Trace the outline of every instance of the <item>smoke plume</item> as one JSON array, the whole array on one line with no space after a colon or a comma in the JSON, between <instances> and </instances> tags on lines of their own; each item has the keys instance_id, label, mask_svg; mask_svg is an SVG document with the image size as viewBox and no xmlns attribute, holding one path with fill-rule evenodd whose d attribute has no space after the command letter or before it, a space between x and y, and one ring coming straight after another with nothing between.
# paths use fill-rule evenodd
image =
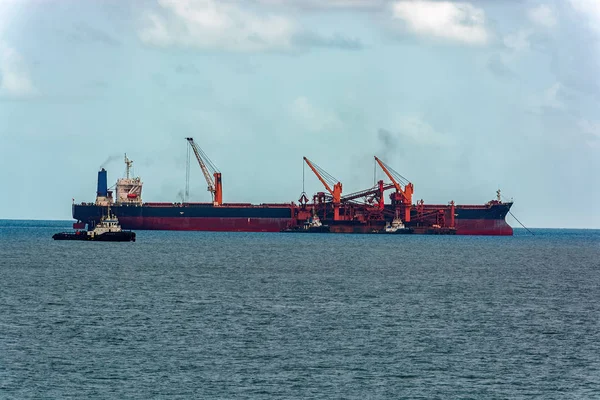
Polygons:
<instances>
[{"instance_id":1,"label":"smoke plume","mask_svg":"<svg viewBox=\"0 0 600 400\"><path fill-rule=\"evenodd\" d=\"M113 162L119 159L124 156L119 154L115 154L110 156L100 165L100 169L105 168L108 164Z\"/></svg>"},{"instance_id":2,"label":"smoke plume","mask_svg":"<svg viewBox=\"0 0 600 400\"><path fill-rule=\"evenodd\" d=\"M379 149L381 158L386 159L397 151L398 145L398 140L393 133L386 129L380 128L378 131L378 138L380 143L380 147Z\"/></svg>"}]
</instances>

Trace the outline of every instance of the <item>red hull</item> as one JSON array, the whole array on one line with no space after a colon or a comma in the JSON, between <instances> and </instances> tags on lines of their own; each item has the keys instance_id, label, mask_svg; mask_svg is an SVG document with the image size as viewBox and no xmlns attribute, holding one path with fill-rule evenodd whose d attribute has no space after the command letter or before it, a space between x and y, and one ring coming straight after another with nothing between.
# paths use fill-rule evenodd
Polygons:
<instances>
[{"instance_id":1,"label":"red hull","mask_svg":"<svg viewBox=\"0 0 600 400\"><path fill-rule=\"evenodd\" d=\"M139 230L163 230L241 232L279 232L287 227L294 220L290 219L268 218L198 218L176 217L172 218L158 217L120 217L121 224L124 229ZM513 229L503 220L485 220L456 220L456 235L478 235L513 236ZM332 227L332 232L357 233L367 233L382 227L377 224L370 226L345 226L342 224Z\"/></svg>"},{"instance_id":2,"label":"red hull","mask_svg":"<svg viewBox=\"0 0 600 400\"><path fill-rule=\"evenodd\" d=\"M513 236L513 228L504 220L482 219L472 219L460 220L458 218L455 222L456 226L456 235L482 235L505 236Z\"/></svg>"},{"instance_id":3,"label":"red hull","mask_svg":"<svg viewBox=\"0 0 600 400\"><path fill-rule=\"evenodd\" d=\"M293 219L277 218L215 218L205 217L201 218L187 217L121 217L119 220L123 229L140 230L168 230L191 231L211 231L234 232L279 232L291 223Z\"/></svg>"}]
</instances>

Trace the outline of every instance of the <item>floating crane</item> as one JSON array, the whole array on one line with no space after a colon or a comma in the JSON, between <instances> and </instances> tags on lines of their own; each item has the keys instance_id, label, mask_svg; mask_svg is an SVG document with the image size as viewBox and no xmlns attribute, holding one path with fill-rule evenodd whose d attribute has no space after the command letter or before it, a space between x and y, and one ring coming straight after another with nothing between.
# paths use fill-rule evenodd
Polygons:
<instances>
[{"instance_id":1,"label":"floating crane","mask_svg":"<svg viewBox=\"0 0 600 400\"><path fill-rule=\"evenodd\" d=\"M218 206L222 205L222 185L221 174L216 167L200 147L194 142L193 138L189 137L186 139L194 153L203 173L208 186L207 190L212 193L213 205Z\"/></svg>"},{"instance_id":2,"label":"floating crane","mask_svg":"<svg viewBox=\"0 0 600 400\"><path fill-rule=\"evenodd\" d=\"M317 165L313 163L305 157L302 158L311 169L327 190L333 197L334 219L336 221L340 219L339 213L339 209L341 201L342 185L339 181L325 171ZM330 187L333 186L333 189ZM327 179L329 182L328 184Z\"/></svg>"},{"instance_id":3,"label":"floating crane","mask_svg":"<svg viewBox=\"0 0 600 400\"><path fill-rule=\"evenodd\" d=\"M396 192L391 196L396 208L404 208L404 222L410 222L410 215L412 203L413 184L382 161L379 158L375 156L375 160L380 167L392 182L396 190ZM405 184L404 189L403 189L399 182L399 181Z\"/></svg>"}]
</instances>

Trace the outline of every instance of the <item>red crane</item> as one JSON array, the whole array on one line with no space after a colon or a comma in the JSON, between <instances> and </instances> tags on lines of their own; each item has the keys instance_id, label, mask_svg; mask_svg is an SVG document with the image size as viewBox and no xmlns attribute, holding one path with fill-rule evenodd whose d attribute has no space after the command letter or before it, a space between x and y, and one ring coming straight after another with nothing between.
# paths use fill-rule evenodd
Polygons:
<instances>
[{"instance_id":1,"label":"red crane","mask_svg":"<svg viewBox=\"0 0 600 400\"><path fill-rule=\"evenodd\" d=\"M304 160L324 186L328 192L332 195L333 199L334 215L334 220L339 220L339 209L341 201L342 185L338 180L333 177L317 165L313 163L305 157L303 157ZM329 185L325 178L330 181ZM333 189L329 186L332 185Z\"/></svg>"},{"instance_id":2,"label":"red crane","mask_svg":"<svg viewBox=\"0 0 600 400\"><path fill-rule=\"evenodd\" d=\"M218 206L222 204L222 185L221 174L213 163L198 145L194 141L192 137L186 138L194 153L200 166L208 186L208 191L211 192L213 200L213 205ZM211 171L209 173L209 167Z\"/></svg>"},{"instance_id":3,"label":"red crane","mask_svg":"<svg viewBox=\"0 0 600 400\"><path fill-rule=\"evenodd\" d=\"M375 155L375 160L384 172L392 182L396 190L393 196L394 204L398 207L404 208L404 222L410 222L410 213L412 204L413 184L411 183L378 158ZM398 181L402 181L405 183L404 190Z\"/></svg>"}]
</instances>

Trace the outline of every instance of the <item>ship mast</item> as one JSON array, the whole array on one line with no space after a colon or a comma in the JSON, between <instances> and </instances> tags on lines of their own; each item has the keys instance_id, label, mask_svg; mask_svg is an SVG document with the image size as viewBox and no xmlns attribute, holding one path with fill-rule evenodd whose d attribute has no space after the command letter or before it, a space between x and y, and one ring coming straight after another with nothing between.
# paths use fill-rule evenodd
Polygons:
<instances>
[{"instance_id":1,"label":"ship mast","mask_svg":"<svg viewBox=\"0 0 600 400\"><path fill-rule=\"evenodd\" d=\"M125 160L126 168L126 178L129 179L130 177L130 170L132 166L133 162L132 160L128 159L125 152L124 162Z\"/></svg>"}]
</instances>

